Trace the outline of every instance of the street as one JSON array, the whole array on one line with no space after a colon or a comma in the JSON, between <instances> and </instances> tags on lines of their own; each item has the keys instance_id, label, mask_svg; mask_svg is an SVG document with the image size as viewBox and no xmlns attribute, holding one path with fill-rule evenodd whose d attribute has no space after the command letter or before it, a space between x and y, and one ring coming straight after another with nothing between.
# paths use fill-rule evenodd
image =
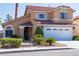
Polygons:
<instances>
[{"instance_id":1,"label":"street","mask_svg":"<svg viewBox=\"0 0 79 59\"><path fill-rule=\"evenodd\" d=\"M65 49L67 50L63 49L65 50L53 50L41 51L37 51L25 52L20 52L8 53L4 53L0 54L0 56L79 56L79 49Z\"/></svg>"}]
</instances>

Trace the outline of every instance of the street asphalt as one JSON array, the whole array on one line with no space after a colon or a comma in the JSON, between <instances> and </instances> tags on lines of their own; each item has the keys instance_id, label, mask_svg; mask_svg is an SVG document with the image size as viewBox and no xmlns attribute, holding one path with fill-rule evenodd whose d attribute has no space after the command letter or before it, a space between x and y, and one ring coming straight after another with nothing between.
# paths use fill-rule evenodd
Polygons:
<instances>
[{"instance_id":1,"label":"street asphalt","mask_svg":"<svg viewBox=\"0 0 79 59\"><path fill-rule=\"evenodd\" d=\"M40 51L36 51L24 52L20 52L8 53L4 53L0 54L0 56L79 56L79 49L64 49L60 50L52 50Z\"/></svg>"}]
</instances>

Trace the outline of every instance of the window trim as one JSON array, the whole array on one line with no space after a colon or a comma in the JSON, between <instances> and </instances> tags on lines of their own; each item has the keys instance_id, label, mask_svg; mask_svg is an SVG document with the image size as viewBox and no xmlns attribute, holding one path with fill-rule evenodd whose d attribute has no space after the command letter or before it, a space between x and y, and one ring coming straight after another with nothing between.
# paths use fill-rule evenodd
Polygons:
<instances>
[{"instance_id":1,"label":"window trim","mask_svg":"<svg viewBox=\"0 0 79 59\"><path fill-rule=\"evenodd\" d=\"M53 31L57 31L57 29L55 28L53 28Z\"/></svg>"},{"instance_id":2,"label":"window trim","mask_svg":"<svg viewBox=\"0 0 79 59\"><path fill-rule=\"evenodd\" d=\"M14 30L13 26L11 25L7 25L4 29L4 33L3 37L5 38L6 37L5 34L5 30L13 30L13 34L14 34ZM11 29L5 29L9 26L11 26L13 28Z\"/></svg>"},{"instance_id":3,"label":"window trim","mask_svg":"<svg viewBox=\"0 0 79 59\"><path fill-rule=\"evenodd\" d=\"M68 19L68 17L67 12L60 12L60 19ZM66 15L66 17L62 18L61 13L65 13Z\"/></svg>"},{"instance_id":4,"label":"window trim","mask_svg":"<svg viewBox=\"0 0 79 59\"><path fill-rule=\"evenodd\" d=\"M50 29L50 28L46 28L47 31L52 29Z\"/></svg>"},{"instance_id":5,"label":"window trim","mask_svg":"<svg viewBox=\"0 0 79 59\"><path fill-rule=\"evenodd\" d=\"M39 13L38 11L37 15L37 19L40 20L46 20L47 18L47 14L45 13ZM40 14L44 14L45 16L45 18L39 18L38 15Z\"/></svg>"},{"instance_id":6,"label":"window trim","mask_svg":"<svg viewBox=\"0 0 79 59\"><path fill-rule=\"evenodd\" d=\"M64 30L60 28L59 31L63 31Z\"/></svg>"},{"instance_id":7,"label":"window trim","mask_svg":"<svg viewBox=\"0 0 79 59\"><path fill-rule=\"evenodd\" d=\"M69 29L65 29L65 31L69 31Z\"/></svg>"}]
</instances>

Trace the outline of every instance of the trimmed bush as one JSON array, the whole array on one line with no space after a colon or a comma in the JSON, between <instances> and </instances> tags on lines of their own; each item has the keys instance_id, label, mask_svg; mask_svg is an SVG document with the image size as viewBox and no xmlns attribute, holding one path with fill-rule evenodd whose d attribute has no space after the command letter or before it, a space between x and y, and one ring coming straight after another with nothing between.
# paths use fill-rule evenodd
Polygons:
<instances>
[{"instance_id":1,"label":"trimmed bush","mask_svg":"<svg viewBox=\"0 0 79 59\"><path fill-rule=\"evenodd\" d=\"M36 38L35 41L37 45L44 45L46 42L47 41L43 38Z\"/></svg>"},{"instance_id":2,"label":"trimmed bush","mask_svg":"<svg viewBox=\"0 0 79 59\"><path fill-rule=\"evenodd\" d=\"M73 40L75 41L76 39L78 42L79 39L78 38L79 36L73 36Z\"/></svg>"},{"instance_id":3,"label":"trimmed bush","mask_svg":"<svg viewBox=\"0 0 79 59\"><path fill-rule=\"evenodd\" d=\"M6 45L8 45L15 48L20 47L20 46L23 41L21 38L0 38L0 42L2 46L2 47L6 47Z\"/></svg>"},{"instance_id":4,"label":"trimmed bush","mask_svg":"<svg viewBox=\"0 0 79 59\"><path fill-rule=\"evenodd\" d=\"M75 36L74 35L73 40L78 41L79 41L79 36Z\"/></svg>"},{"instance_id":5,"label":"trimmed bush","mask_svg":"<svg viewBox=\"0 0 79 59\"><path fill-rule=\"evenodd\" d=\"M43 37L40 43L40 45L46 45L46 39L44 38Z\"/></svg>"},{"instance_id":6,"label":"trimmed bush","mask_svg":"<svg viewBox=\"0 0 79 59\"><path fill-rule=\"evenodd\" d=\"M37 26L35 33L35 35L40 34L43 36L43 29L42 31L41 27Z\"/></svg>"},{"instance_id":7,"label":"trimmed bush","mask_svg":"<svg viewBox=\"0 0 79 59\"><path fill-rule=\"evenodd\" d=\"M40 34L39 34L35 35L35 37L33 38L33 42L34 42L38 45L45 45L46 43L45 37L44 39L43 36Z\"/></svg>"},{"instance_id":8,"label":"trimmed bush","mask_svg":"<svg viewBox=\"0 0 79 59\"><path fill-rule=\"evenodd\" d=\"M15 39L14 41L14 38L11 42L11 46L17 48L15 47L20 47L21 43L22 43L22 39Z\"/></svg>"},{"instance_id":9,"label":"trimmed bush","mask_svg":"<svg viewBox=\"0 0 79 59\"><path fill-rule=\"evenodd\" d=\"M35 37L36 38L42 38L44 37L40 34L36 34Z\"/></svg>"},{"instance_id":10,"label":"trimmed bush","mask_svg":"<svg viewBox=\"0 0 79 59\"><path fill-rule=\"evenodd\" d=\"M48 45L52 45L52 43L56 43L56 40L53 38L48 38L46 42L50 44Z\"/></svg>"},{"instance_id":11,"label":"trimmed bush","mask_svg":"<svg viewBox=\"0 0 79 59\"><path fill-rule=\"evenodd\" d=\"M9 40L10 42L10 39L8 38L0 38L0 42L3 48L4 46L5 48L6 44L10 44Z\"/></svg>"}]
</instances>

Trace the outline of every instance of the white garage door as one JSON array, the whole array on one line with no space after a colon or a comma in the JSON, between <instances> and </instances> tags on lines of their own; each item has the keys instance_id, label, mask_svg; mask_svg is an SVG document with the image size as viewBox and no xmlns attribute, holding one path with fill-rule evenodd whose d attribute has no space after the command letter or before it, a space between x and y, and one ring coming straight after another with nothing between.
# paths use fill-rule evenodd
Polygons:
<instances>
[{"instance_id":1,"label":"white garage door","mask_svg":"<svg viewBox=\"0 0 79 59\"><path fill-rule=\"evenodd\" d=\"M53 37L58 41L71 41L73 36L72 31L72 27L57 27L49 26L51 27L47 26L44 26L43 29L44 33L44 37L47 38Z\"/></svg>"}]
</instances>

